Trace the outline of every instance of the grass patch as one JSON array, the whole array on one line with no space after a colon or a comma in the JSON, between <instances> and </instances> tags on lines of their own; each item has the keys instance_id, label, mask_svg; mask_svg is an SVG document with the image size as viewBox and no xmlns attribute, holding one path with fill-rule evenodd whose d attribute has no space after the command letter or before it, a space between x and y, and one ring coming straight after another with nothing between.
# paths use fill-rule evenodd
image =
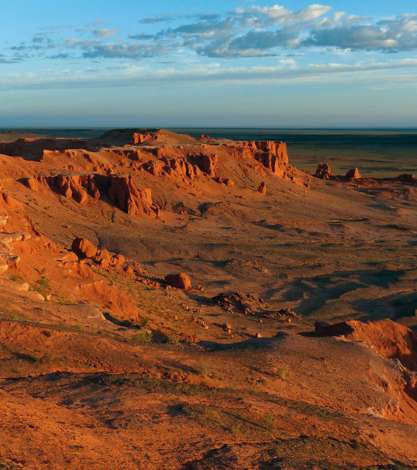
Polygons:
<instances>
[{"instance_id":1,"label":"grass patch","mask_svg":"<svg viewBox=\"0 0 417 470\"><path fill-rule=\"evenodd\" d=\"M130 338L129 342L134 345L151 344L149 343L160 344L173 344L170 337L161 331L157 330L143 329L144 330L139 330L139 332Z\"/></svg>"},{"instance_id":2,"label":"grass patch","mask_svg":"<svg viewBox=\"0 0 417 470\"><path fill-rule=\"evenodd\" d=\"M153 341L153 332L150 330L143 330L136 334L130 338L130 343L134 345L139 345L152 343Z\"/></svg>"},{"instance_id":3,"label":"grass patch","mask_svg":"<svg viewBox=\"0 0 417 470\"><path fill-rule=\"evenodd\" d=\"M275 418L273 414L272 413L268 413L262 417L261 422L261 423L267 430L272 431L275 427Z\"/></svg>"},{"instance_id":4,"label":"grass patch","mask_svg":"<svg viewBox=\"0 0 417 470\"><path fill-rule=\"evenodd\" d=\"M23 470L24 468L22 465L14 462L0 461L0 470Z\"/></svg>"},{"instance_id":5,"label":"grass patch","mask_svg":"<svg viewBox=\"0 0 417 470\"><path fill-rule=\"evenodd\" d=\"M6 312L0 312L0 320L3 321L13 321L17 322L26 321L26 319L20 312L14 311L10 311Z\"/></svg>"},{"instance_id":6,"label":"grass patch","mask_svg":"<svg viewBox=\"0 0 417 470\"><path fill-rule=\"evenodd\" d=\"M278 368L277 375L281 380L287 380L289 376L289 372L288 368L284 367L283 367L279 369Z\"/></svg>"},{"instance_id":7,"label":"grass patch","mask_svg":"<svg viewBox=\"0 0 417 470\"><path fill-rule=\"evenodd\" d=\"M94 389L105 388L111 386L120 387L127 386L134 387L141 392L146 393L152 393L165 394L177 396L201 396L213 398L221 392L204 384L191 384L184 382L177 382L146 376L121 376L106 374L93 374L85 377L78 383L78 387L89 386Z\"/></svg>"},{"instance_id":8,"label":"grass patch","mask_svg":"<svg viewBox=\"0 0 417 470\"><path fill-rule=\"evenodd\" d=\"M55 299L56 303L60 305L74 305L76 304L72 301L71 301L68 299L61 296L56 296Z\"/></svg>"},{"instance_id":9,"label":"grass patch","mask_svg":"<svg viewBox=\"0 0 417 470\"><path fill-rule=\"evenodd\" d=\"M184 403L170 407L169 412L173 415L181 415L186 417L206 429L218 430L220 429L234 435L249 435L253 436L256 432L263 434L271 434L275 428L275 419L272 414L268 414L260 418L249 416L208 404L190 404Z\"/></svg>"},{"instance_id":10,"label":"grass patch","mask_svg":"<svg viewBox=\"0 0 417 470\"><path fill-rule=\"evenodd\" d=\"M42 276L36 283L34 287L34 290L39 293L45 296L45 295L49 294L50 290L50 282L48 278L44 276Z\"/></svg>"}]
</instances>

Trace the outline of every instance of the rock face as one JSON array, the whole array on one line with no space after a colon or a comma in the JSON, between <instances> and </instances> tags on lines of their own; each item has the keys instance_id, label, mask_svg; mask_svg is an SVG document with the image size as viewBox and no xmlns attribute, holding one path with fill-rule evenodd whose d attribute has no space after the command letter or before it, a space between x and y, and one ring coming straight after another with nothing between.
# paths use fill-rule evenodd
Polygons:
<instances>
[{"instance_id":1,"label":"rock face","mask_svg":"<svg viewBox=\"0 0 417 470\"><path fill-rule=\"evenodd\" d=\"M142 133L138 132L134 132L132 136L133 144L136 145L140 145L145 143L155 138L155 134L151 132L146 132Z\"/></svg>"},{"instance_id":2,"label":"rock face","mask_svg":"<svg viewBox=\"0 0 417 470\"><path fill-rule=\"evenodd\" d=\"M183 272L182 273L176 274L170 274L165 277L165 282L169 285L176 288L180 289L187 290L191 289L192 285L192 283L191 279L188 274L187 274Z\"/></svg>"},{"instance_id":3,"label":"rock face","mask_svg":"<svg viewBox=\"0 0 417 470\"><path fill-rule=\"evenodd\" d=\"M203 155L190 155L184 158L171 158L164 156L155 160L148 161L143 165L143 169L155 176L172 176L184 179L188 179L192 180L203 175L211 177L216 176L217 158L215 155L211 156L202 154Z\"/></svg>"},{"instance_id":4,"label":"rock face","mask_svg":"<svg viewBox=\"0 0 417 470\"><path fill-rule=\"evenodd\" d=\"M218 157L215 155L208 155L202 154L200 155L192 155L188 157L188 161L193 165L199 168L201 172L209 176L214 177L216 174L216 169L218 161Z\"/></svg>"},{"instance_id":5,"label":"rock face","mask_svg":"<svg viewBox=\"0 0 417 470\"><path fill-rule=\"evenodd\" d=\"M177 159L161 158L163 159L153 160L148 162L143 165L143 169L151 174L155 176L173 176L179 178L192 180L202 174L201 170L196 166L190 163L184 159Z\"/></svg>"},{"instance_id":6,"label":"rock face","mask_svg":"<svg viewBox=\"0 0 417 470\"><path fill-rule=\"evenodd\" d=\"M151 189L138 189L131 177L118 177L110 177L109 185L107 191L107 195L114 205L130 215L138 216L145 215L149 215L157 213L157 209L153 203Z\"/></svg>"},{"instance_id":7,"label":"rock face","mask_svg":"<svg viewBox=\"0 0 417 470\"><path fill-rule=\"evenodd\" d=\"M92 175L58 175L49 177L27 178L20 181L32 190L38 190L40 185L46 186L67 199L72 199L80 204L84 204L88 202L89 198L96 200L101 199L106 199L112 204L130 215L136 216L149 215L158 215L159 211L158 207L153 203L151 190L138 188L133 179L129 176L122 176L90 174Z\"/></svg>"},{"instance_id":8,"label":"rock face","mask_svg":"<svg viewBox=\"0 0 417 470\"><path fill-rule=\"evenodd\" d=\"M252 157L261 163L264 167L268 169L274 174L282 177L286 176L289 166L289 159L288 157L287 144L284 142L266 141L248 141L242 143L245 153L249 153Z\"/></svg>"},{"instance_id":9,"label":"rock face","mask_svg":"<svg viewBox=\"0 0 417 470\"><path fill-rule=\"evenodd\" d=\"M345 176L348 179L360 179L361 177L361 176L360 172L358 168L355 168L348 171Z\"/></svg>"},{"instance_id":10,"label":"rock face","mask_svg":"<svg viewBox=\"0 0 417 470\"><path fill-rule=\"evenodd\" d=\"M327 180L331 179L333 175L332 170L329 164L327 163L320 163L317 168L315 173L314 176L318 178Z\"/></svg>"}]
</instances>

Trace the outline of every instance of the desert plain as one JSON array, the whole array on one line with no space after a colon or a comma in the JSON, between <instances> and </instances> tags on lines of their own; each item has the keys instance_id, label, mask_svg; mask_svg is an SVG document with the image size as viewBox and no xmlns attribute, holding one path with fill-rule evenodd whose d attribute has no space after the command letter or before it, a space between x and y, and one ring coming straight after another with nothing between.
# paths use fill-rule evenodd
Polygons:
<instances>
[{"instance_id":1,"label":"desert plain","mask_svg":"<svg viewBox=\"0 0 417 470\"><path fill-rule=\"evenodd\" d=\"M0 140L0 404L0 469L345 469L400 469L417 468L417 179L410 173L390 170L369 174L350 156L341 166L322 165L316 170L301 148L293 161L291 145L278 141L231 140L207 135L195 136L159 129L112 130L92 139L3 134Z\"/></svg>"}]
</instances>

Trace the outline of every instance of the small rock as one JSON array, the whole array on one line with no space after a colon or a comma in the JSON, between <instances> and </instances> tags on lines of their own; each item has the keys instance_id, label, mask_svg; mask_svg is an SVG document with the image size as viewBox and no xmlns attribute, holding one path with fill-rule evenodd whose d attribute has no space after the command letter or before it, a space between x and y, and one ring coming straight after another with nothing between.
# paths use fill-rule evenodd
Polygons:
<instances>
[{"instance_id":1,"label":"small rock","mask_svg":"<svg viewBox=\"0 0 417 470\"><path fill-rule=\"evenodd\" d=\"M38 292L32 291L33 292L28 292L28 296L31 300L40 302L44 302L45 300L44 296Z\"/></svg>"},{"instance_id":2,"label":"small rock","mask_svg":"<svg viewBox=\"0 0 417 470\"><path fill-rule=\"evenodd\" d=\"M0 274L5 273L9 268L10 267L6 264L0 264Z\"/></svg>"},{"instance_id":3,"label":"small rock","mask_svg":"<svg viewBox=\"0 0 417 470\"><path fill-rule=\"evenodd\" d=\"M15 287L18 292L28 292L30 290L30 286L29 283L25 282L24 283L16 285Z\"/></svg>"},{"instance_id":4,"label":"small rock","mask_svg":"<svg viewBox=\"0 0 417 470\"><path fill-rule=\"evenodd\" d=\"M9 217L6 215L1 215L0 218L0 226L3 227L7 224L8 220Z\"/></svg>"},{"instance_id":5,"label":"small rock","mask_svg":"<svg viewBox=\"0 0 417 470\"><path fill-rule=\"evenodd\" d=\"M132 276L134 275L134 269L129 265L125 265L124 270L127 275Z\"/></svg>"},{"instance_id":6,"label":"small rock","mask_svg":"<svg viewBox=\"0 0 417 470\"><path fill-rule=\"evenodd\" d=\"M267 193L267 187L265 182L261 182L257 190L257 192L263 195L266 195Z\"/></svg>"}]
</instances>

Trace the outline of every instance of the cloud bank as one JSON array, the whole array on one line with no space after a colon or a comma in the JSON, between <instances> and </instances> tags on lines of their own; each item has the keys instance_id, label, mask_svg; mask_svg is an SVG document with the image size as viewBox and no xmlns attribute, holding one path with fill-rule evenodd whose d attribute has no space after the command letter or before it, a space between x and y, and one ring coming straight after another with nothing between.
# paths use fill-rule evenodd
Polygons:
<instances>
[{"instance_id":1,"label":"cloud bank","mask_svg":"<svg viewBox=\"0 0 417 470\"><path fill-rule=\"evenodd\" d=\"M2 63L22 61L30 57L44 57L46 53L53 51L48 57L62 60L66 58L103 59L124 59L139 60L185 52L203 57L232 59L237 58L270 57L292 51L325 50L329 48L342 51L372 51L382 53L397 53L417 50L417 14L411 13L389 18L365 18L334 10L330 5L312 4L300 10L291 10L280 4L270 6L255 6L248 8L239 8L222 15L215 13L202 13L198 15L178 17L165 16L138 18L137 31L130 31L126 37L119 37L112 27L89 30L89 38L69 38L59 40L44 33L35 35L30 41L16 44L0 56ZM155 31L150 32L140 30L151 26Z\"/></svg>"}]
</instances>

